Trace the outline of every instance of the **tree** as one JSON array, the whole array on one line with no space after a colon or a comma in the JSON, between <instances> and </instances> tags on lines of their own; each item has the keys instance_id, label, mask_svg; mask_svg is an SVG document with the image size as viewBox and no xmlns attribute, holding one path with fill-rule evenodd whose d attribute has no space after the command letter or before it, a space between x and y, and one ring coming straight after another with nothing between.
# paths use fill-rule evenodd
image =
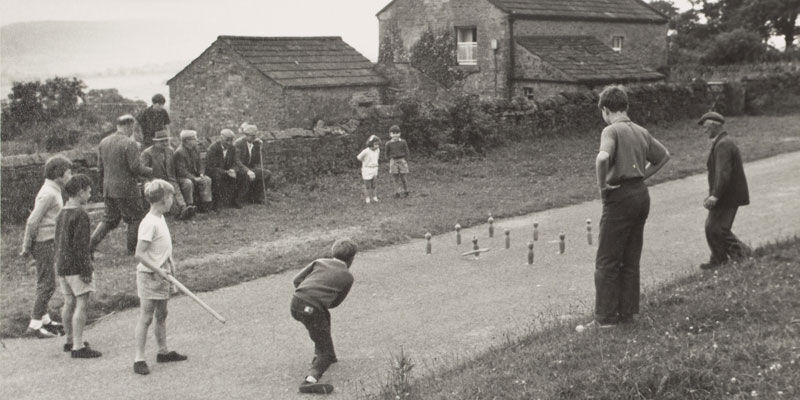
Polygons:
<instances>
[{"instance_id":1,"label":"tree","mask_svg":"<svg viewBox=\"0 0 800 400\"><path fill-rule=\"evenodd\" d=\"M56 77L43 82L38 81L26 82L14 82L11 92L8 96L8 121L4 120L3 123L13 123L24 124L34 122L44 122L71 115L75 113L84 96L83 90L87 87L80 79Z\"/></svg>"},{"instance_id":2,"label":"tree","mask_svg":"<svg viewBox=\"0 0 800 400\"><path fill-rule=\"evenodd\" d=\"M749 16L751 24L755 25L769 35L783 36L785 43L785 51L790 52L794 44L794 38L800 31L798 24L798 15L800 12L800 0L747 0L742 9L744 15Z\"/></svg>"}]
</instances>

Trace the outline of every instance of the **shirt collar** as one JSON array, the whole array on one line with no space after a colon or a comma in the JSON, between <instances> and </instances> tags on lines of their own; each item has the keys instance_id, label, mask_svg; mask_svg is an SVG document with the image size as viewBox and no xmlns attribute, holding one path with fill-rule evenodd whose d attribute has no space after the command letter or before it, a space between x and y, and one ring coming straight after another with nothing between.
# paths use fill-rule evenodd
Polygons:
<instances>
[{"instance_id":1,"label":"shirt collar","mask_svg":"<svg viewBox=\"0 0 800 400\"><path fill-rule=\"evenodd\" d=\"M727 133L726 131L722 131L715 137L712 143L712 147L715 146L722 137L727 135Z\"/></svg>"},{"instance_id":2,"label":"shirt collar","mask_svg":"<svg viewBox=\"0 0 800 400\"><path fill-rule=\"evenodd\" d=\"M62 192L62 188L61 187L58 183L53 180L49 179L45 179L44 187L45 186L46 186L60 193Z\"/></svg>"}]
</instances>

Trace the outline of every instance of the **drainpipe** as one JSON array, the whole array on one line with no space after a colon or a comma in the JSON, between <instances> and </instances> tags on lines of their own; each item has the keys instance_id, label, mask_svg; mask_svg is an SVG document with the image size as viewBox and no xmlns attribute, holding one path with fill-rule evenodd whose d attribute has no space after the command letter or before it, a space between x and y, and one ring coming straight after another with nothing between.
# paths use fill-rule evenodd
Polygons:
<instances>
[{"instance_id":1,"label":"drainpipe","mask_svg":"<svg viewBox=\"0 0 800 400\"><path fill-rule=\"evenodd\" d=\"M514 88L514 80L515 58L514 23L515 19L513 11L508 14L509 34L508 47L509 45L509 62L507 70L507 75L506 98L509 100L513 98Z\"/></svg>"}]
</instances>

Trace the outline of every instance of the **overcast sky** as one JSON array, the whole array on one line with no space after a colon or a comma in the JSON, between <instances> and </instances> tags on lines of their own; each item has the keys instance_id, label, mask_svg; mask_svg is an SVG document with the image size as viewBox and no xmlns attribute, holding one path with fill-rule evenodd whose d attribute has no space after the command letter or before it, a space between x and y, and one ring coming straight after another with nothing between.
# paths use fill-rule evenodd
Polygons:
<instances>
[{"instance_id":1,"label":"overcast sky","mask_svg":"<svg viewBox=\"0 0 800 400\"><path fill-rule=\"evenodd\" d=\"M339 36L370 59L377 59L378 26L375 14L390 0L161 0L157 1L147 0L0 0L1 7L0 24L29 21L58 20L74 21L132 19L167 21L196 21L198 31L216 36L221 34L277 36ZM688 5L688 0L677 0L676 4L685 9Z\"/></svg>"}]
</instances>

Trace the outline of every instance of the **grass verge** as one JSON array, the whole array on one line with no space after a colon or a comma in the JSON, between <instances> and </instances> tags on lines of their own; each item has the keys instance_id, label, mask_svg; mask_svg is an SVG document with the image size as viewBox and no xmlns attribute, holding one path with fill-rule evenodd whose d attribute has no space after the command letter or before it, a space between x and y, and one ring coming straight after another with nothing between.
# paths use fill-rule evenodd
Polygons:
<instances>
[{"instance_id":1,"label":"grass verge","mask_svg":"<svg viewBox=\"0 0 800 400\"><path fill-rule=\"evenodd\" d=\"M709 399L745 399L754 398L787 399L800 397L800 314L800 236L780 243L766 246L758 250L755 258L727 265L712 272L700 272L649 292L641 308L641 318L636 323L607 330L588 330L576 334L575 325L586 321L560 321L553 319L546 327L443 372L436 372L420 379L410 378L405 370L400 378L392 379L398 373L393 366L382 393L372 399Z\"/></svg>"},{"instance_id":2,"label":"grass verge","mask_svg":"<svg viewBox=\"0 0 800 400\"><path fill-rule=\"evenodd\" d=\"M177 277L188 287L197 292L212 290L299 267L312 259L323 255L332 241L339 236L350 236L364 249L402 242L429 232L435 234L450 231L457 222L465 227L484 222L490 212L496 217L509 217L587 201L597 197L594 173L594 161L599 141L599 132L585 133L576 132L510 144L494 150L483 158L447 164L434 159L411 158L410 188L413 196L403 199L392 199L393 184L383 165L377 183L381 203L366 206L361 198L360 175L356 169L351 174L323 176L308 182L283 187L274 193L275 200L266 206L248 206L241 210L227 209L217 214L200 215L191 222L169 222L178 266ZM3 225L0 280L0 337L16 336L24 332L32 305L35 282L34 269L16 255L19 251L23 227ZM95 266L97 291L89 319L95 319L109 312L138 305L135 288L135 262L125 254L123 228L117 228L101 244ZM795 115L728 118L728 131L738 142L746 162L800 149L800 113ZM666 181L705 171L708 141L698 130L694 120L685 120L666 126L650 126L650 131L669 148L673 158L651 183ZM51 315L57 317L62 298L57 293L50 305Z\"/></svg>"}]
</instances>

